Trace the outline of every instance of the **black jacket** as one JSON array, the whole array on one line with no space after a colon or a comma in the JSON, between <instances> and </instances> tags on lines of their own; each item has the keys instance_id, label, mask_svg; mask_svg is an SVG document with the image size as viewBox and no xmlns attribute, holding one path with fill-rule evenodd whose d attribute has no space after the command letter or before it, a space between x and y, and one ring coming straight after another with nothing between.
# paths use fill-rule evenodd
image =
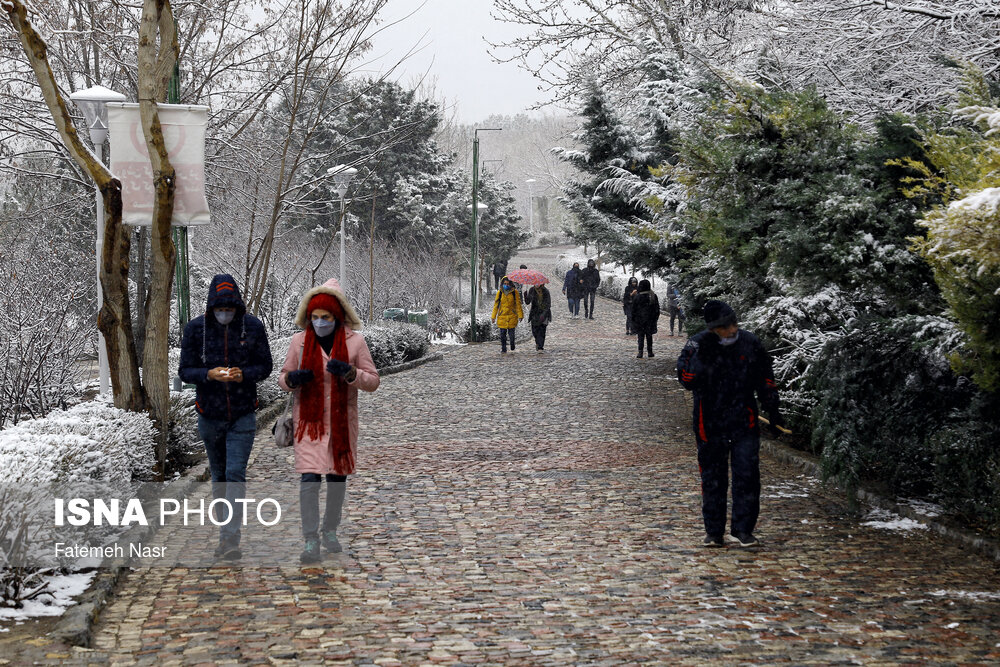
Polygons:
<instances>
[{"instance_id":1,"label":"black jacket","mask_svg":"<svg viewBox=\"0 0 1000 667\"><path fill-rule=\"evenodd\" d=\"M535 288L528 289L525 293L525 303L531 307L528 318L530 324L536 326L551 321L551 296L547 288L542 285L541 290L542 293L540 299L537 295Z\"/></svg>"},{"instance_id":2,"label":"black jacket","mask_svg":"<svg viewBox=\"0 0 1000 667\"><path fill-rule=\"evenodd\" d=\"M580 278L582 278L585 291L596 291L600 285L601 281L600 272L596 267L587 266L581 270Z\"/></svg>"},{"instance_id":3,"label":"black jacket","mask_svg":"<svg viewBox=\"0 0 1000 667\"><path fill-rule=\"evenodd\" d=\"M565 274L563 290L566 294L568 298L574 299L578 299L582 297L584 293L584 287L581 275L581 271L577 269L572 268Z\"/></svg>"},{"instance_id":4,"label":"black jacket","mask_svg":"<svg viewBox=\"0 0 1000 667\"><path fill-rule=\"evenodd\" d=\"M655 292L649 291L638 292L634 298L632 305L632 329L635 334L653 334L657 333L657 321L660 315L660 308L658 297Z\"/></svg>"},{"instance_id":5,"label":"black jacket","mask_svg":"<svg viewBox=\"0 0 1000 667\"><path fill-rule=\"evenodd\" d=\"M269 376L272 371L272 358L265 329L260 320L247 312L234 279L225 273L214 277L209 289L205 313L188 322L183 331L179 374L182 381L196 385L196 410L208 418L233 421L255 410L257 405L256 384ZM219 382L207 379L208 370L219 367L239 367L243 374L243 382ZM229 325L223 326L218 323L211 309L228 306L237 308L235 317Z\"/></svg>"},{"instance_id":6,"label":"black jacket","mask_svg":"<svg viewBox=\"0 0 1000 667\"><path fill-rule=\"evenodd\" d=\"M634 299L638 292L638 285L629 284L625 286L622 299L623 305L623 309L627 312L632 308Z\"/></svg>"},{"instance_id":7,"label":"black jacket","mask_svg":"<svg viewBox=\"0 0 1000 667\"><path fill-rule=\"evenodd\" d=\"M699 442L715 438L737 436L745 432L759 432L757 395L764 408L773 419L778 415L779 399L774 379L771 359L758 338L750 332L740 329L737 341L729 346L722 346L716 334L708 330L698 333L688 341L677 362L678 378L684 387L693 391L694 399L693 413L694 429Z\"/></svg>"}]
</instances>

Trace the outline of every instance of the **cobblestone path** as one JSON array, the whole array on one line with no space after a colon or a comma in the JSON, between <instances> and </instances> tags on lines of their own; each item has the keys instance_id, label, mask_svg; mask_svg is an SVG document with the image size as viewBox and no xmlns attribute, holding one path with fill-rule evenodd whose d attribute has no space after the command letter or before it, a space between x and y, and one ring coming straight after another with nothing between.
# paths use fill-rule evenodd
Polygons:
<instances>
[{"instance_id":1,"label":"cobblestone path","mask_svg":"<svg viewBox=\"0 0 1000 667\"><path fill-rule=\"evenodd\" d=\"M292 566L301 547L295 513L284 546L287 565L266 567L152 568L131 572L114 602L102 615L92 651L74 650L72 660L132 664L450 664L543 665L556 664L995 664L1000 661L1000 579L994 563L943 541L926 531L890 532L864 526L846 516L838 494L765 456L760 550L700 549L699 490L687 398L672 375L682 339L658 334L655 359L636 360L633 338L625 338L619 303L599 300L596 320L568 320L557 288L553 290L556 314L544 355L526 339L512 356L500 357L497 343L454 349L444 360L384 378L379 392L363 397L360 473L350 480L343 533L349 551L314 567ZM286 452L260 441L251 484L293 478ZM214 548L210 534L200 543L165 529L157 539L197 551ZM538 253L511 261L538 268L547 258ZM274 547L256 547L252 531L245 538L248 551Z\"/></svg>"}]
</instances>

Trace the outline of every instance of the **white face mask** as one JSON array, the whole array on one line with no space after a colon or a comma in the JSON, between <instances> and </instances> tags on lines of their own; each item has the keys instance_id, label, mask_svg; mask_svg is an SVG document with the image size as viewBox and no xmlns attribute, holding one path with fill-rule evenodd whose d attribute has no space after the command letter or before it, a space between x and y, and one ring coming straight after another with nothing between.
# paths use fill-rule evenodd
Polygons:
<instances>
[{"instance_id":1,"label":"white face mask","mask_svg":"<svg viewBox=\"0 0 1000 667\"><path fill-rule=\"evenodd\" d=\"M337 325L337 321L330 321L318 318L312 320L312 324L315 334L319 337L325 337L334 331Z\"/></svg>"},{"instance_id":2,"label":"white face mask","mask_svg":"<svg viewBox=\"0 0 1000 667\"><path fill-rule=\"evenodd\" d=\"M733 336L726 338L720 338L720 344L724 346L728 346L733 344L737 341L739 336L738 330Z\"/></svg>"},{"instance_id":3,"label":"white face mask","mask_svg":"<svg viewBox=\"0 0 1000 667\"><path fill-rule=\"evenodd\" d=\"M219 324L225 326L232 322L235 316L235 311L225 311L218 309L214 309L213 312L216 319Z\"/></svg>"}]
</instances>

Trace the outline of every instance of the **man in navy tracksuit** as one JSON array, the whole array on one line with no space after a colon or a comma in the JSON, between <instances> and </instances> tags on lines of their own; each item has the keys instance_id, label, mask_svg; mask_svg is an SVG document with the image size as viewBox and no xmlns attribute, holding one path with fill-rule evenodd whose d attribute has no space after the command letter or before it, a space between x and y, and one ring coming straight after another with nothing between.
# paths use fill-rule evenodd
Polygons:
<instances>
[{"instance_id":1,"label":"man in navy tracksuit","mask_svg":"<svg viewBox=\"0 0 1000 667\"><path fill-rule=\"evenodd\" d=\"M693 391L694 399L693 415L702 485L702 506L706 537L703 545L710 547L724 547L729 463L732 468L732 504L731 535L742 548L759 544L753 534L759 512L760 488L759 453L760 439L757 397L769 415L772 429L783 425L770 357L757 337L749 332L738 328L736 314L725 302L710 300L704 306L706 329L689 339L677 362L678 377L684 387Z\"/></svg>"},{"instance_id":2,"label":"man in navy tracksuit","mask_svg":"<svg viewBox=\"0 0 1000 667\"><path fill-rule=\"evenodd\" d=\"M272 359L265 329L260 320L247 312L235 280L229 274L218 274L210 283L205 313L188 322L183 331L179 372L181 380L196 385L196 404L199 431L205 445L212 477L213 497L227 499L232 512L217 507L219 520L232 519L220 527L220 541L214 555L230 560L239 559L240 527L244 505L234 501L245 496L246 469L256 430L257 383L268 377L272 371Z\"/></svg>"}]
</instances>

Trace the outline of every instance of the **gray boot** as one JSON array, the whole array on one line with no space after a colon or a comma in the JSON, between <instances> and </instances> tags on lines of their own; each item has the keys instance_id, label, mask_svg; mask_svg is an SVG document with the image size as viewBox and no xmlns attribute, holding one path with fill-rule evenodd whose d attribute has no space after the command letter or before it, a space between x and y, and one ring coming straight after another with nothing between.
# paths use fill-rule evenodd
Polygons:
<instances>
[{"instance_id":1,"label":"gray boot","mask_svg":"<svg viewBox=\"0 0 1000 667\"><path fill-rule=\"evenodd\" d=\"M300 507L303 537L307 540L311 538L317 539L319 530L319 493L322 482L300 482Z\"/></svg>"},{"instance_id":2,"label":"gray boot","mask_svg":"<svg viewBox=\"0 0 1000 667\"><path fill-rule=\"evenodd\" d=\"M346 494L346 481L344 482L327 482L327 488L326 505L321 540L323 547L331 553L338 553L342 551L342 547L338 541L336 533L341 521L343 506Z\"/></svg>"}]
</instances>

